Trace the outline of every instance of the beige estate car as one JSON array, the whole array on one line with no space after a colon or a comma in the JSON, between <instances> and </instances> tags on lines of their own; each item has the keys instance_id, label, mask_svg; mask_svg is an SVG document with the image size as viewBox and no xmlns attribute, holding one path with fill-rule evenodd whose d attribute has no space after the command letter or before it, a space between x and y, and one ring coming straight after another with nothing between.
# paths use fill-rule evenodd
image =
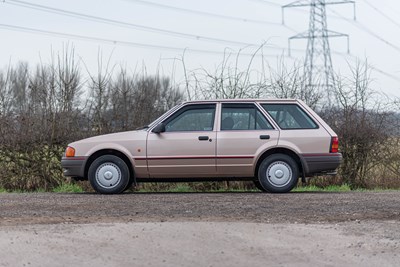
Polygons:
<instances>
[{"instance_id":1,"label":"beige estate car","mask_svg":"<svg viewBox=\"0 0 400 267\"><path fill-rule=\"evenodd\" d=\"M98 136L70 143L61 162L65 175L80 179L88 179L96 192L108 194L121 193L136 182L196 181L217 180L253 180L259 189L269 192L289 192L297 183L299 178L321 174L334 174L343 157L338 151L338 138L334 131L312 110L301 100L235 100L192 101L183 103L173 108L149 125L138 130Z\"/></svg>"}]
</instances>

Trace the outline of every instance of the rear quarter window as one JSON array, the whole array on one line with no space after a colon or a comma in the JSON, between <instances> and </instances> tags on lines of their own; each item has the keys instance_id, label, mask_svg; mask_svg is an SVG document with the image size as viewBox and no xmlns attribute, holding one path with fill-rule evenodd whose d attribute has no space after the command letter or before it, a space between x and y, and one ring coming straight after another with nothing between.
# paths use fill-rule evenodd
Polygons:
<instances>
[{"instance_id":1,"label":"rear quarter window","mask_svg":"<svg viewBox=\"0 0 400 267\"><path fill-rule=\"evenodd\" d=\"M296 104L262 104L262 106L269 114L275 121L281 129L316 129L319 127L308 114L300 107Z\"/></svg>"}]
</instances>

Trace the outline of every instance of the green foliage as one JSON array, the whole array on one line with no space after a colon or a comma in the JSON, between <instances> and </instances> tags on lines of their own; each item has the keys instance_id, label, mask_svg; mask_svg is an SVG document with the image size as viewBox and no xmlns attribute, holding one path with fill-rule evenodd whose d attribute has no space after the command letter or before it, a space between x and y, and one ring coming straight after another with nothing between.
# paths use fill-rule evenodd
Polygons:
<instances>
[{"instance_id":1,"label":"green foliage","mask_svg":"<svg viewBox=\"0 0 400 267\"><path fill-rule=\"evenodd\" d=\"M52 191L56 193L80 193L84 192L83 188L77 184L71 183L62 183L62 184L54 188Z\"/></svg>"},{"instance_id":2,"label":"green foliage","mask_svg":"<svg viewBox=\"0 0 400 267\"><path fill-rule=\"evenodd\" d=\"M324 187L320 187L313 185L305 186L301 186L294 189L293 192L347 192L351 191L351 187L346 184L338 186L339 185L331 185Z\"/></svg>"},{"instance_id":3,"label":"green foliage","mask_svg":"<svg viewBox=\"0 0 400 267\"><path fill-rule=\"evenodd\" d=\"M170 189L170 192L193 192L193 189L187 184L177 184L176 187Z\"/></svg>"},{"instance_id":4,"label":"green foliage","mask_svg":"<svg viewBox=\"0 0 400 267\"><path fill-rule=\"evenodd\" d=\"M48 191L52 188L56 187L61 184L64 180L62 169L60 163L64 147L58 146L37 145L32 147L28 150L20 151L9 149L0 149L0 187L10 191L14 191L18 190L23 191L32 191L43 190Z\"/></svg>"},{"instance_id":5,"label":"green foliage","mask_svg":"<svg viewBox=\"0 0 400 267\"><path fill-rule=\"evenodd\" d=\"M254 186L253 182L249 181L226 181L224 182L201 182L179 183L143 183L138 186L135 190L141 192L233 192L244 191L257 190Z\"/></svg>"}]
</instances>

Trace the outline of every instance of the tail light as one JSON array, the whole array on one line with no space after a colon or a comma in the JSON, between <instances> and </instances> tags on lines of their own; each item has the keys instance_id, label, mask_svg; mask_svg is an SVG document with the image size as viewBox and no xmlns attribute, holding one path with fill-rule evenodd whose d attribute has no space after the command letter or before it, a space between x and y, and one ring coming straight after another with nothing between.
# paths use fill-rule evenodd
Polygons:
<instances>
[{"instance_id":1,"label":"tail light","mask_svg":"<svg viewBox=\"0 0 400 267\"><path fill-rule=\"evenodd\" d=\"M330 154L331 153L338 153L339 144L339 140L338 137L332 137L331 142Z\"/></svg>"}]
</instances>

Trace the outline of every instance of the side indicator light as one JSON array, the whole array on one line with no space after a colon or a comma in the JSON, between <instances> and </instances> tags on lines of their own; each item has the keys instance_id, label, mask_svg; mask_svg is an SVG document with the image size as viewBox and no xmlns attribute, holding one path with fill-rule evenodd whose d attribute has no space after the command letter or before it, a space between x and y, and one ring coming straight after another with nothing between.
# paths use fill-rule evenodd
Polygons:
<instances>
[{"instance_id":1,"label":"side indicator light","mask_svg":"<svg viewBox=\"0 0 400 267\"><path fill-rule=\"evenodd\" d=\"M75 149L71 147L67 147L65 155L67 157L74 157L75 155Z\"/></svg>"}]
</instances>

